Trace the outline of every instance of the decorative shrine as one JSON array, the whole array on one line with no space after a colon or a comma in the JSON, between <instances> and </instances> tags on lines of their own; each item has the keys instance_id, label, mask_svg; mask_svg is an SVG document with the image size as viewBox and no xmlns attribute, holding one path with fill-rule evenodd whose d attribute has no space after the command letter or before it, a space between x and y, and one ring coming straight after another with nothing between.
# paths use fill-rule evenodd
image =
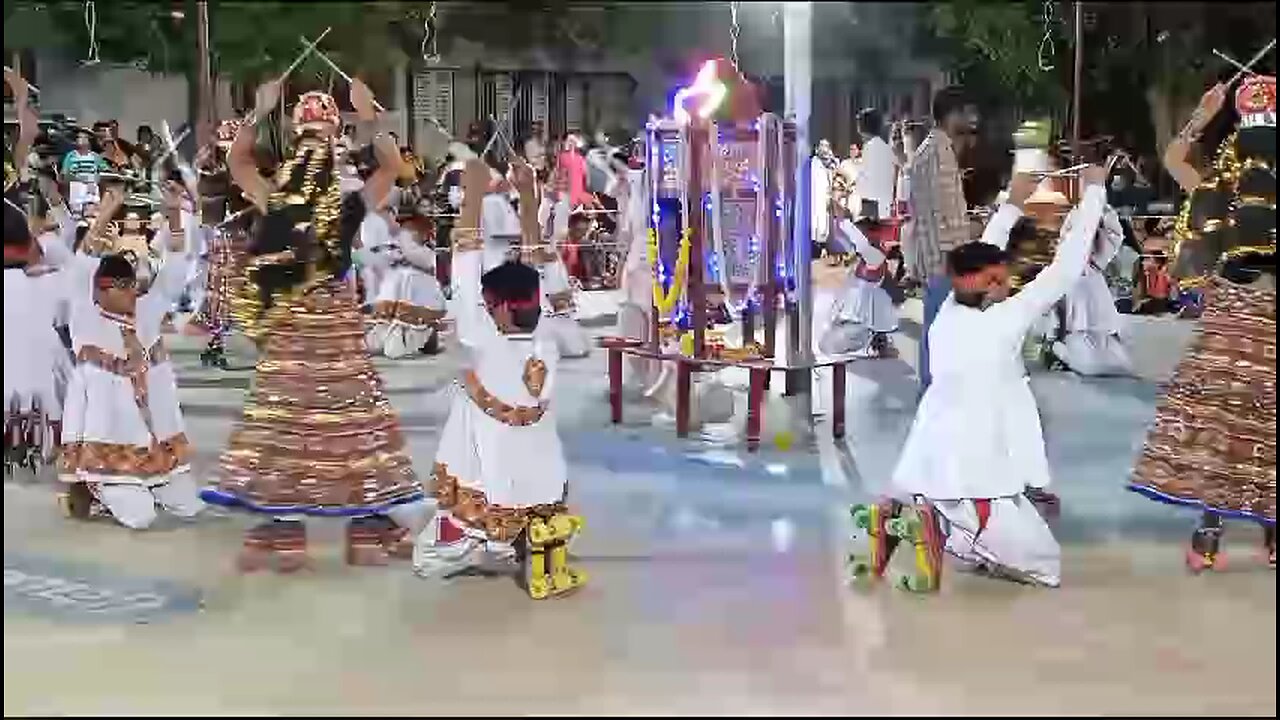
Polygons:
<instances>
[{"instance_id":1,"label":"decorative shrine","mask_svg":"<svg viewBox=\"0 0 1280 720\"><path fill-rule=\"evenodd\" d=\"M796 128L794 123L760 111L754 88L732 70L722 75L723 60L704 62L692 84L675 92L671 116L650 121L646 129L646 177L650 208L648 223L648 260L653 272L653 300L650 331L646 339L606 338L602 344L609 349L610 392L613 422L621 422L621 373L623 353L675 363L677 376L676 434L686 436L690 427L691 374L735 366L750 370L746 446L753 451L759 446L763 398L771 373L831 366L834 397L843 397L847 357L800 365L788 365L777 358L779 312L795 306L796 275L793 223L796 216ZM833 410L833 435L844 436L843 403ZM727 339L732 324L740 325L740 341L731 347ZM714 117L727 99L727 117ZM732 88L721 77L732 78Z\"/></svg>"},{"instance_id":2,"label":"decorative shrine","mask_svg":"<svg viewBox=\"0 0 1280 720\"><path fill-rule=\"evenodd\" d=\"M652 205L649 220L649 259L655 275L653 352L664 339L679 335L681 353L689 357L740 360L774 357L778 299L795 286L790 249L795 198L795 126L772 114L759 114L746 119L711 122L710 117L730 92L716 76L717 61L708 61L691 86L676 92L672 116L649 123L647 130L647 182ZM741 322L741 346L726 348L723 331L714 326Z\"/></svg>"}]
</instances>

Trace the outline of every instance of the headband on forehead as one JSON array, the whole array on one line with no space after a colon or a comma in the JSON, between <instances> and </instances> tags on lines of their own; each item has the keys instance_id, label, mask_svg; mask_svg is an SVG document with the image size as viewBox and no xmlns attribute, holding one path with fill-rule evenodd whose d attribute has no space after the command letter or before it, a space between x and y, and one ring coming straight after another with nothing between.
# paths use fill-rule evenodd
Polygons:
<instances>
[{"instance_id":1,"label":"headband on forehead","mask_svg":"<svg viewBox=\"0 0 1280 720\"><path fill-rule=\"evenodd\" d=\"M98 276L95 280L95 285L99 290L118 289L131 289L137 287L136 279L124 277Z\"/></svg>"},{"instance_id":2,"label":"headband on forehead","mask_svg":"<svg viewBox=\"0 0 1280 720\"><path fill-rule=\"evenodd\" d=\"M525 299L501 301L499 304L504 304L516 311L527 310L541 307L541 300L535 295L534 297Z\"/></svg>"}]
</instances>

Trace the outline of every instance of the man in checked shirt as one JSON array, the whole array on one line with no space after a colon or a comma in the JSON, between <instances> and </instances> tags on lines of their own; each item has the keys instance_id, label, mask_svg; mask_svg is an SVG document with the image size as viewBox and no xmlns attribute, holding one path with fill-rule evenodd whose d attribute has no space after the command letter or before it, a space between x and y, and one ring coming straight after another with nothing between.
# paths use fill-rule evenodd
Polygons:
<instances>
[{"instance_id":1,"label":"man in checked shirt","mask_svg":"<svg viewBox=\"0 0 1280 720\"><path fill-rule=\"evenodd\" d=\"M946 257L949 250L971 241L959 164L956 157L974 134L975 123L972 105L959 87L947 87L935 93L932 109L935 126L916 151L907 169L909 176L908 211L912 220L902 246L909 274L924 286L924 325L920 342L919 372L922 392L930 383L928 339L929 328L951 289L947 274Z\"/></svg>"}]
</instances>

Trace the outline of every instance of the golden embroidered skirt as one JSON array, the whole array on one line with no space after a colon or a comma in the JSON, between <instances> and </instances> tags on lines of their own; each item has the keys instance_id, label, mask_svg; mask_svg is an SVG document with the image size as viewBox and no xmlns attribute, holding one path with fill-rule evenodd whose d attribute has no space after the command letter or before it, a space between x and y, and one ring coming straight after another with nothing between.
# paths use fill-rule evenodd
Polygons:
<instances>
[{"instance_id":1,"label":"golden embroidered skirt","mask_svg":"<svg viewBox=\"0 0 1280 720\"><path fill-rule=\"evenodd\" d=\"M268 312L253 392L222 456L219 484L203 493L205 501L276 515L296 514L350 516L382 513L394 505L423 499L423 493L405 450L398 419L384 392L382 382L364 347L364 324L351 283L331 279L294 300L285 300Z\"/></svg>"},{"instance_id":2,"label":"golden embroidered skirt","mask_svg":"<svg viewBox=\"0 0 1280 720\"><path fill-rule=\"evenodd\" d=\"M229 331L232 324L231 299L244 281L240 262L248 243L245 230L237 226L215 231L208 250L206 274L206 290L200 307L190 321L191 326L213 334L223 334Z\"/></svg>"},{"instance_id":3,"label":"golden embroidered skirt","mask_svg":"<svg viewBox=\"0 0 1280 720\"><path fill-rule=\"evenodd\" d=\"M1155 420L1128 488L1155 499L1267 524L1275 523L1276 479L1276 323L1274 290L1257 290L1216 279L1210 288L1198 336L1178 367L1166 393L1158 405Z\"/></svg>"}]
</instances>

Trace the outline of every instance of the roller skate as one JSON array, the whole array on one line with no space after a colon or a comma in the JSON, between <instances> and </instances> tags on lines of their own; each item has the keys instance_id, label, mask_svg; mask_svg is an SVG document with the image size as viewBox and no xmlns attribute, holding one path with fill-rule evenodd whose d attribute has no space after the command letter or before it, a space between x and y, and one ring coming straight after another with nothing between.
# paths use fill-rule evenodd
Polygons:
<instances>
[{"instance_id":1,"label":"roller skate","mask_svg":"<svg viewBox=\"0 0 1280 720\"><path fill-rule=\"evenodd\" d=\"M346 532L346 562L351 565L364 565L377 566L389 564L389 555L383 545L383 535L385 528L378 517L359 517L349 521Z\"/></svg>"},{"instance_id":2,"label":"roller skate","mask_svg":"<svg viewBox=\"0 0 1280 720\"><path fill-rule=\"evenodd\" d=\"M253 572L273 567L278 573L292 573L307 566L305 526L299 521L276 520L257 526L246 533L242 550L238 558L238 567L243 572Z\"/></svg>"},{"instance_id":3,"label":"roller skate","mask_svg":"<svg viewBox=\"0 0 1280 720\"><path fill-rule=\"evenodd\" d=\"M945 542L936 509L926 503L919 503L911 507L905 508L899 516L891 519L887 524L887 531L901 540L909 541L914 545L916 573L901 576L897 582L897 588L911 592L920 593L938 592L941 585L943 551Z\"/></svg>"},{"instance_id":4,"label":"roller skate","mask_svg":"<svg viewBox=\"0 0 1280 720\"><path fill-rule=\"evenodd\" d=\"M568 567L567 545L581 530L584 522L580 516L557 514L548 519L532 518L525 533L522 580L525 588L532 599L539 600L576 590L585 584L587 577L584 572Z\"/></svg>"},{"instance_id":5,"label":"roller skate","mask_svg":"<svg viewBox=\"0 0 1280 720\"><path fill-rule=\"evenodd\" d=\"M417 576L427 579L450 579L473 571L484 563L484 543L469 535L446 513L437 515L430 525L417 536L412 552L413 570Z\"/></svg>"},{"instance_id":6,"label":"roller skate","mask_svg":"<svg viewBox=\"0 0 1280 720\"><path fill-rule=\"evenodd\" d=\"M854 505L850 511L854 526L865 534L866 542L866 551L862 553L855 551L849 554L848 563L851 582L875 582L882 579L891 557L900 539L887 533L887 523L898 515L902 505L893 499L879 503ZM854 537L855 542L859 542L859 536Z\"/></svg>"},{"instance_id":7,"label":"roller skate","mask_svg":"<svg viewBox=\"0 0 1280 720\"><path fill-rule=\"evenodd\" d=\"M870 346L872 357L883 359L892 359L898 357L898 352L892 341L891 337L887 334L878 332L873 334Z\"/></svg>"},{"instance_id":8,"label":"roller skate","mask_svg":"<svg viewBox=\"0 0 1280 720\"><path fill-rule=\"evenodd\" d=\"M425 355L438 355L441 351L439 329L434 329L426 342L420 350L420 354Z\"/></svg>"},{"instance_id":9,"label":"roller skate","mask_svg":"<svg viewBox=\"0 0 1280 720\"><path fill-rule=\"evenodd\" d=\"M1028 487L1024 488L1024 496L1032 505L1051 529L1055 529L1060 513L1060 500L1057 495L1039 488Z\"/></svg>"},{"instance_id":10,"label":"roller skate","mask_svg":"<svg viewBox=\"0 0 1280 720\"><path fill-rule=\"evenodd\" d=\"M1188 569L1197 574L1207 570L1222 570L1225 566L1225 555L1220 552L1220 541L1223 528L1219 525L1206 525L1197 529L1193 534L1190 546L1186 553L1186 562Z\"/></svg>"},{"instance_id":11,"label":"roller skate","mask_svg":"<svg viewBox=\"0 0 1280 720\"><path fill-rule=\"evenodd\" d=\"M211 344L205 350L201 352L200 359L202 367L216 367L224 370L228 368L228 362L226 358L224 347L220 344L215 345Z\"/></svg>"},{"instance_id":12,"label":"roller skate","mask_svg":"<svg viewBox=\"0 0 1280 720\"><path fill-rule=\"evenodd\" d=\"M67 519L88 520L94 516L96 500L85 482L70 483L63 492L58 493L58 502L60 510Z\"/></svg>"}]
</instances>

